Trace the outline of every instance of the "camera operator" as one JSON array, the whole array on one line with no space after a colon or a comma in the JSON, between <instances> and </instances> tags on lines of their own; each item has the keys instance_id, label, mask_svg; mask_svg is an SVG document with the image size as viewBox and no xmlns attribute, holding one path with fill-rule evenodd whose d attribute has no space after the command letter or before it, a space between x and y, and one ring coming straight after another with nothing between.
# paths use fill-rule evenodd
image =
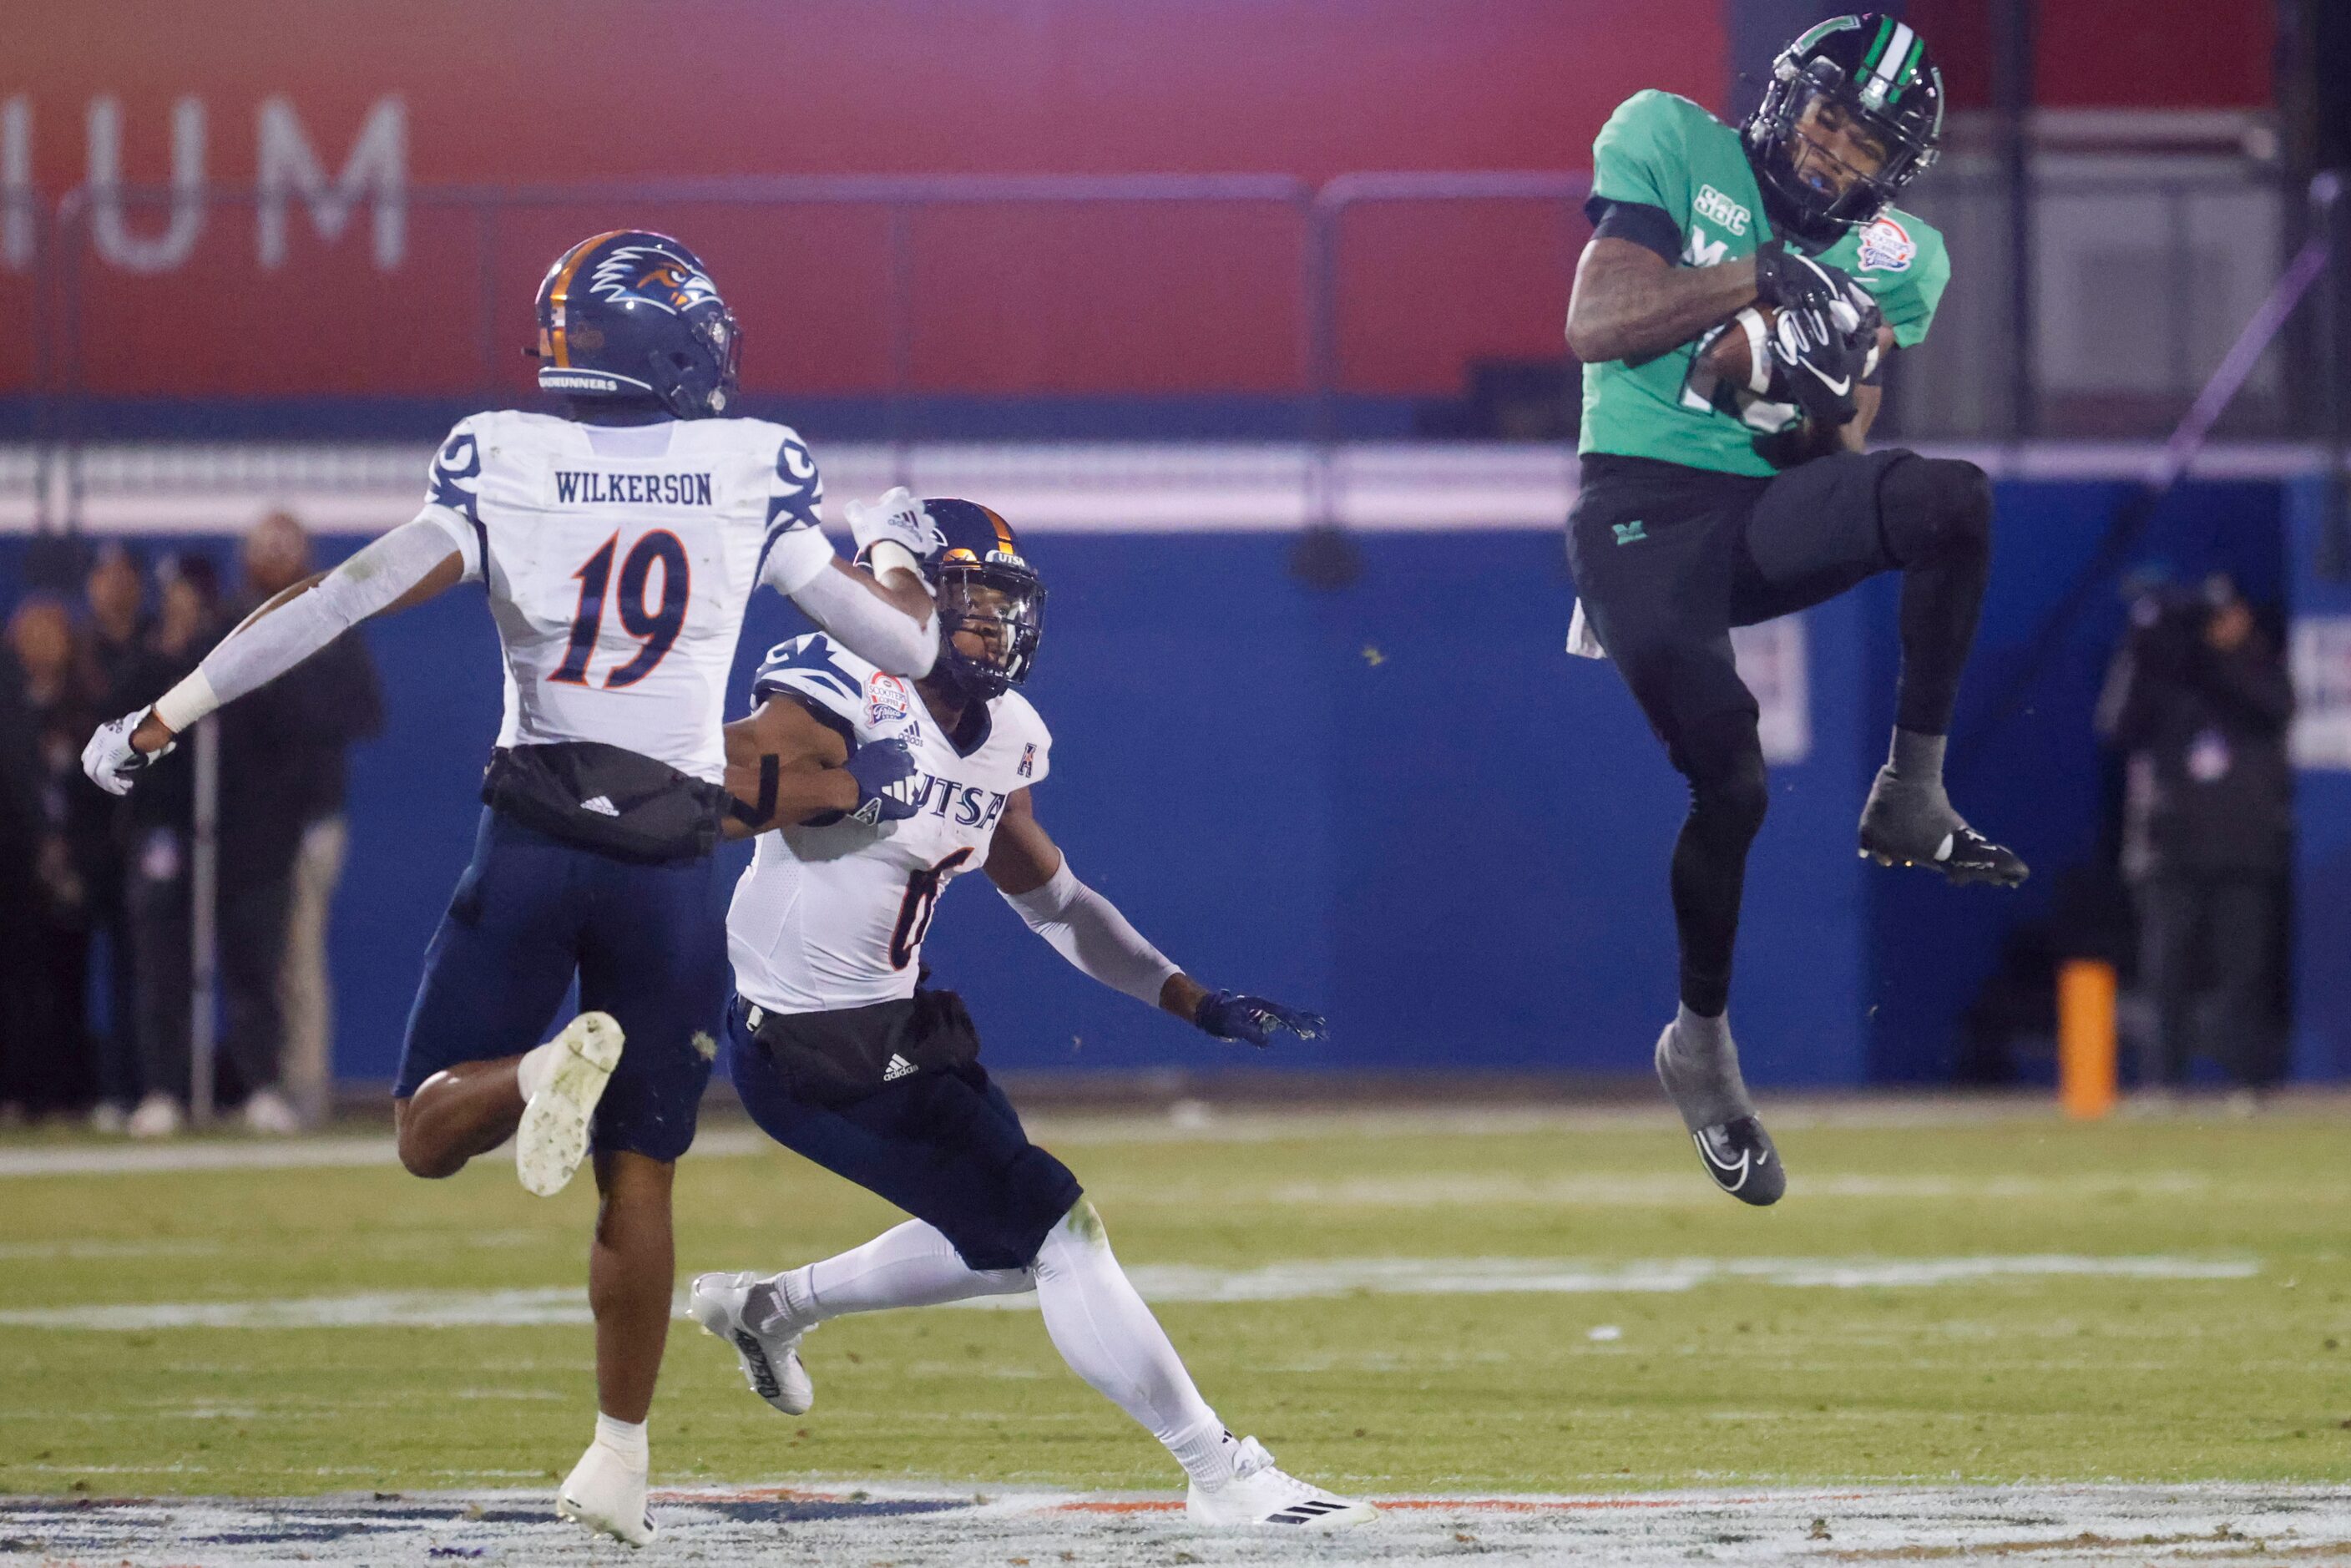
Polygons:
<instances>
[{"instance_id":1,"label":"camera operator","mask_svg":"<svg viewBox=\"0 0 2351 1568\"><path fill-rule=\"evenodd\" d=\"M2274 646L2229 578L2215 574L2196 593L2158 586L2138 592L2131 604L2131 629L2110 668L2097 718L2103 737L2126 757L2123 871L2136 892L2140 915L2140 984L2156 1010L2157 1060L2151 1078L2168 1093L2182 1086L2199 1044L2216 1058L2242 1092L2266 1086L2277 1074L2273 966L2283 947L2283 894L2292 833L2292 778L2284 738L2294 706L2291 684Z\"/></svg>"}]
</instances>

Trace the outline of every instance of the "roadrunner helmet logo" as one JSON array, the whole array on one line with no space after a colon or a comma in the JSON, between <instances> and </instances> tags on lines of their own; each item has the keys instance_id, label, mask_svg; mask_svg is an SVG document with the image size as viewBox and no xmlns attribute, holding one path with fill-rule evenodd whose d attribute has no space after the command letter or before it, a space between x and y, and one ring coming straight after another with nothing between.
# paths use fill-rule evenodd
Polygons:
<instances>
[{"instance_id":1,"label":"roadrunner helmet logo","mask_svg":"<svg viewBox=\"0 0 2351 1568\"><path fill-rule=\"evenodd\" d=\"M719 300L714 283L696 263L664 249L643 245L618 247L598 264L589 281L590 293L598 298L617 302L626 299L641 300L673 315L680 315L696 306Z\"/></svg>"}]
</instances>

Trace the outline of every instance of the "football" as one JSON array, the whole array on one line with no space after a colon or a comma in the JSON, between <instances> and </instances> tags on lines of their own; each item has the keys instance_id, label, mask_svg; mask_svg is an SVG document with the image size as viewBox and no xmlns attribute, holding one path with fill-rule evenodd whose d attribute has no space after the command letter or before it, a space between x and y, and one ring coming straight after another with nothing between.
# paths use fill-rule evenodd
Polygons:
<instances>
[{"instance_id":1,"label":"football","mask_svg":"<svg viewBox=\"0 0 2351 1568\"><path fill-rule=\"evenodd\" d=\"M1721 383L1761 396L1769 390L1772 368L1767 342L1779 312L1774 307L1750 306L1701 339L1698 351L1700 367Z\"/></svg>"},{"instance_id":2,"label":"football","mask_svg":"<svg viewBox=\"0 0 2351 1568\"><path fill-rule=\"evenodd\" d=\"M1697 354L1699 368L1723 384L1760 396L1769 392L1773 365L1767 346L1779 313L1776 308L1760 305L1740 309L1730 320L1714 328L1699 340ZM1881 323L1877 329L1877 349L1865 366L1864 375L1870 374L1893 345L1892 330Z\"/></svg>"}]
</instances>

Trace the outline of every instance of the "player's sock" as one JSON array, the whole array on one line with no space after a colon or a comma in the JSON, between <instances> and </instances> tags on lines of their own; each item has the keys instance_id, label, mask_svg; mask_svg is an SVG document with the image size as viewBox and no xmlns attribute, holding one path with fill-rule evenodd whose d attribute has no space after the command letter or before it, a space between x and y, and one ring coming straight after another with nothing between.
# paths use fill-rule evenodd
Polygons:
<instances>
[{"instance_id":1,"label":"player's sock","mask_svg":"<svg viewBox=\"0 0 2351 1568\"><path fill-rule=\"evenodd\" d=\"M624 1423L600 1411L597 1417L595 1441L618 1454L641 1470L649 1468L649 1441L646 1423Z\"/></svg>"},{"instance_id":2,"label":"player's sock","mask_svg":"<svg viewBox=\"0 0 2351 1568\"><path fill-rule=\"evenodd\" d=\"M1231 1479L1239 1449L1199 1393L1170 1341L1119 1266L1092 1204L1082 1202L1045 1237L1033 1272L1048 1333L1072 1370L1155 1435L1201 1487L1218 1488Z\"/></svg>"},{"instance_id":3,"label":"player's sock","mask_svg":"<svg viewBox=\"0 0 2351 1568\"><path fill-rule=\"evenodd\" d=\"M526 1103L536 1096L551 1077L564 1050L559 1040L549 1040L522 1054L517 1064L517 1085Z\"/></svg>"},{"instance_id":4,"label":"player's sock","mask_svg":"<svg viewBox=\"0 0 2351 1568\"><path fill-rule=\"evenodd\" d=\"M1863 817L1864 847L1901 858L1931 858L1947 835L1955 835L1968 826L1949 802L1941 776L1947 737L1896 727L1887 760L1875 780Z\"/></svg>"},{"instance_id":5,"label":"player's sock","mask_svg":"<svg viewBox=\"0 0 2351 1568\"><path fill-rule=\"evenodd\" d=\"M1907 783L1940 789L1943 782L1943 768L1948 742L1946 735L1914 732L1896 726L1894 731L1886 768L1893 777Z\"/></svg>"},{"instance_id":6,"label":"player's sock","mask_svg":"<svg viewBox=\"0 0 2351 1568\"><path fill-rule=\"evenodd\" d=\"M925 1222L910 1220L847 1252L781 1273L753 1290L744 1303L744 1320L757 1333L770 1334L803 1332L829 1319L854 1312L940 1304L983 1295L1020 1293L1034 1285L1027 1270L974 1270L967 1265L946 1236Z\"/></svg>"},{"instance_id":7,"label":"player's sock","mask_svg":"<svg viewBox=\"0 0 2351 1568\"><path fill-rule=\"evenodd\" d=\"M1657 1051L1656 1068L1688 1131L1695 1133L1758 1113L1740 1071L1736 1047L1725 1015L1705 1016L1683 1004Z\"/></svg>"},{"instance_id":8,"label":"player's sock","mask_svg":"<svg viewBox=\"0 0 2351 1568\"><path fill-rule=\"evenodd\" d=\"M1879 770L1864 808L1858 833L1861 853L1880 862L1921 865L1938 871L1954 883L1983 882L2014 886L2029 873L2024 862L2010 850L1989 840L1970 827L1949 801L1941 778L1946 737L1896 727L1887 763Z\"/></svg>"}]
</instances>

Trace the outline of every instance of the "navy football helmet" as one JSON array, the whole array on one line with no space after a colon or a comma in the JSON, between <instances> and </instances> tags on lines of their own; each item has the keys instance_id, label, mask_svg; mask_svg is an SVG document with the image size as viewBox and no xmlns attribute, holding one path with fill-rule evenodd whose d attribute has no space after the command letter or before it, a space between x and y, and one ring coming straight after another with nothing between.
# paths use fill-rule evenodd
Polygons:
<instances>
[{"instance_id":1,"label":"navy football helmet","mask_svg":"<svg viewBox=\"0 0 2351 1568\"><path fill-rule=\"evenodd\" d=\"M1021 555L1011 527L995 510L967 500L927 497L922 504L943 541L923 565L935 591L942 641L936 669L976 699L989 700L1021 684L1033 667L1041 637L1042 608L1047 592L1038 575ZM985 644L984 654L974 656L955 646L956 632L974 632Z\"/></svg>"},{"instance_id":2,"label":"navy football helmet","mask_svg":"<svg viewBox=\"0 0 2351 1568\"><path fill-rule=\"evenodd\" d=\"M1895 16L1871 12L1832 18L1802 33L1777 56L1762 99L1743 128L1745 147L1774 226L1816 246L1832 244L1846 231L1873 222L1908 183L1935 162L1943 129L1944 96L1940 74L1919 35ZM1826 165L1844 162L1807 131L1823 123L1850 127L1881 152L1874 170L1844 165L1850 177L1840 190Z\"/></svg>"},{"instance_id":3,"label":"navy football helmet","mask_svg":"<svg viewBox=\"0 0 2351 1568\"><path fill-rule=\"evenodd\" d=\"M677 239L646 231L611 231L571 246L551 267L537 294L540 388L577 398L652 398L682 420L722 415L735 402L739 358L738 326L699 259Z\"/></svg>"}]
</instances>

